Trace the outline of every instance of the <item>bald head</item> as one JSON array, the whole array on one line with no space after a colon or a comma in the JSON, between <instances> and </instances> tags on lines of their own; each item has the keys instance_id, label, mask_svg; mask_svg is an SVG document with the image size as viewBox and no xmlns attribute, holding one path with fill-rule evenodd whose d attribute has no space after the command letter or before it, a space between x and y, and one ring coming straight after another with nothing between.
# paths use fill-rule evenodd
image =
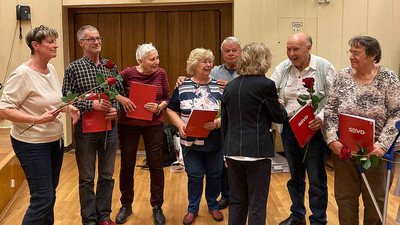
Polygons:
<instances>
[{"instance_id":1,"label":"bald head","mask_svg":"<svg viewBox=\"0 0 400 225\"><path fill-rule=\"evenodd\" d=\"M310 53L312 45L312 41L311 36L308 35L303 33L295 33L289 37L287 44L287 55L290 60L295 67L300 71L304 70L309 65L310 57Z\"/></svg>"}]
</instances>

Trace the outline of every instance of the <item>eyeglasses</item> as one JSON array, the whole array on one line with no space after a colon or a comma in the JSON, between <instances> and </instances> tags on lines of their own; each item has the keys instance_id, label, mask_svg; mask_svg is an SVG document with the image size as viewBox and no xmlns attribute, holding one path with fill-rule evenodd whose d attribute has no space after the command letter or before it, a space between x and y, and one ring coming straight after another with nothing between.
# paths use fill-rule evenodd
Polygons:
<instances>
[{"instance_id":1,"label":"eyeglasses","mask_svg":"<svg viewBox=\"0 0 400 225\"><path fill-rule=\"evenodd\" d=\"M204 65L208 64L212 65L213 63L213 61L209 60L203 60L199 62Z\"/></svg>"},{"instance_id":2,"label":"eyeglasses","mask_svg":"<svg viewBox=\"0 0 400 225\"><path fill-rule=\"evenodd\" d=\"M80 40L84 41L88 41L90 43L94 43L96 41L100 42L103 38L104 37L96 37L96 38L82 39Z\"/></svg>"},{"instance_id":3,"label":"eyeglasses","mask_svg":"<svg viewBox=\"0 0 400 225\"><path fill-rule=\"evenodd\" d=\"M346 52L348 56L353 55L354 57L358 57L363 54L365 54L363 52L359 53L361 52L353 51L350 50Z\"/></svg>"}]
</instances>

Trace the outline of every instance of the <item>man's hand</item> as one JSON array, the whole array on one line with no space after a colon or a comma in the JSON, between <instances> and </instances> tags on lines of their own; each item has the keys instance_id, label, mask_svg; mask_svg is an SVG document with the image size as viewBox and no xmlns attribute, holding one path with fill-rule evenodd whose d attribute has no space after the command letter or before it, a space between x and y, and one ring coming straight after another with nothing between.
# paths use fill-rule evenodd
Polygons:
<instances>
[{"instance_id":1,"label":"man's hand","mask_svg":"<svg viewBox=\"0 0 400 225\"><path fill-rule=\"evenodd\" d=\"M73 121L73 124L76 124L80 118L80 111L75 107L73 105L69 105L68 108L68 113L71 117Z\"/></svg>"},{"instance_id":2,"label":"man's hand","mask_svg":"<svg viewBox=\"0 0 400 225\"><path fill-rule=\"evenodd\" d=\"M228 82L225 80L217 80L217 84L219 85L219 88L224 89Z\"/></svg>"},{"instance_id":3,"label":"man's hand","mask_svg":"<svg viewBox=\"0 0 400 225\"><path fill-rule=\"evenodd\" d=\"M116 100L120 103L123 108L125 112L133 112L137 107L135 105L130 99L120 95L119 94L116 98Z\"/></svg>"},{"instance_id":4,"label":"man's hand","mask_svg":"<svg viewBox=\"0 0 400 225\"><path fill-rule=\"evenodd\" d=\"M177 79L175 87L176 88L182 85L184 81L186 78L185 76L179 76Z\"/></svg>"},{"instance_id":5,"label":"man's hand","mask_svg":"<svg viewBox=\"0 0 400 225\"><path fill-rule=\"evenodd\" d=\"M343 146L341 142L337 141L332 141L334 142L330 142L329 145L330 148L335 154L340 155L342 146Z\"/></svg>"},{"instance_id":6,"label":"man's hand","mask_svg":"<svg viewBox=\"0 0 400 225\"><path fill-rule=\"evenodd\" d=\"M107 100L103 100L103 98L99 104L99 101L98 100L94 100L92 106L94 110L99 110L103 111L108 112L112 106L111 102Z\"/></svg>"},{"instance_id":7,"label":"man's hand","mask_svg":"<svg viewBox=\"0 0 400 225\"><path fill-rule=\"evenodd\" d=\"M111 107L108 112L106 112L105 116L106 120L110 120L114 119L117 115L117 110L115 108Z\"/></svg>"},{"instance_id":8,"label":"man's hand","mask_svg":"<svg viewBox=\"0 0 400 225\"><path fill-rule=\"evenodd\" d=\"M323 123L320 117L316 116L315 117L315 118L309 122L309 128L313 130L317 130L322 127Z\"/></svg>"},{"instance_id":9,"label":"man's hand","mask_svg":"<svg viewBox=\"0 0 400 225\"><path fill-rule=\"evenodd\" d=\"M373 150L368 154L371 155L377 155L380 159L385 153L385 152L380 145L376 144L373 145Z\"/></svg>"}]
</instances>

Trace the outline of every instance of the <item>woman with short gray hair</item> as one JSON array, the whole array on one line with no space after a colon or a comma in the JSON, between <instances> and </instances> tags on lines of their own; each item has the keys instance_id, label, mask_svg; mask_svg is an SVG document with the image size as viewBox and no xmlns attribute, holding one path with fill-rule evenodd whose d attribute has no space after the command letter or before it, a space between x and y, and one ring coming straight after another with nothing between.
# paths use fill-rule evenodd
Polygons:
<instances>
[{"instance_id":1,"label":"woman with short gray hair","mask_svg":"<svg viewBox=\"0 0 400 225\"><path fill-rule=\"evenodd\" d=\"M131 84L134 82L148 85L152 85L157 87L155 102L148 102L143 107L154 115L151 120L129 118L126 113L134 111L137 108L129 98L120 95L116 98L123 108L119 113L118 122L118 131L119 145L121 152L120 189L122 195L120 199L121 203L121 207L116 217L116 223L121 224L126 222L128 217L132 214L132 205L134 197L134 172L139 141L142 135L144 141L147 163L149 167L151 180L150 181L151 188L150 189L151 194L150 203L153 209L153 214L154 224L159 225L165 224L165 217L161 208L164 200L163 196L164 190L164 179L162 155L163 131L164 131L163 124L164 121L163 112L166 107L169 100L169 87L167 75L164 69L159 67L160 60L157 49L150 43L139 45L136 51L136 58L139 65L124 69L120 74L123 78L123 84L125 96L130 96Z\"/></svg>"},{"instance_id":2,"label":"woman with short gray hair","mask_svg":"<svg viewBox=\"0 0 400 225\"><path fill-rule=\"evenodd\" d=\"M223 153L227 160L230 193L229 198L230 202L229 207L229 225L245 225L248 219L248 225L261 225L266 223L266 207L270 183L271 163L271 159L274 155L274 151L272 135L270 131L271 127L271 122L282 123L287 120L287 114L283 106L279 103L277 93L274 82L264 76L271 65L271 54L269 49L262 43L249 43L243 49L238 62L237 72L240 76L229 82L225 87L222 102L222 123Z\"/></svg>"}]
</instances>

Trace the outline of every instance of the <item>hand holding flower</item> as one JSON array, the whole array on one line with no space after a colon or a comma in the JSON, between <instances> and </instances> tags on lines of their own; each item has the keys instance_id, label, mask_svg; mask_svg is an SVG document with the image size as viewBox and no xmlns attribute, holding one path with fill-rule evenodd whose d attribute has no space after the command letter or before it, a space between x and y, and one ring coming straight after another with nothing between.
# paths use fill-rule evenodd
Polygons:
<instances>
[{"instance_id":1,"label":"hand holding flower","mask_svg":"<svg viewBox=\"0 0 400 225\"><path fill-rule=\"evenodd\" d=\"M379 157L379 158L384 157L382 156L386 153L385 152L381 147L380 145L376 144L374 144L373 147L374 147L372 151L368 154L371 155L375 155Z\"/></svg>"},{"instance_id":2,"label":"hand holding flower","mask_svg":"<svg viewBox=\"0 0 400 225\"><path fill-rule=\"evenodd\" d=\"M98 100L94 100L92 104L93 109L95 110L99 110L103 111L108 112L109 110L112 106L111 102L107 100L103 99L103 101L102 99L100 103Z\"/></svg>"},{"instance_id":3,"label":"hand holding flower","mask_svg":"<svg viewBox=\"0 0 400 225\"><path fill-rule=\"evenodd\" d=\"M117 110L115 108L111 107L108 112L107 111L105 116L106 120L110 120L114 119L117 115Z\"/></svg>"},{"instance_id":4,"label":"hand holding flower","mask_svg":"<svg viewBox=\"0 0 400 225\"><path fill-rule=\"evenodd\" d=\"M330 142L329 145L330 148L335 154L340 155L341 153L341 149L343 145L338 141L332 141L334 142Z\"/></svg>"}]
</instances>

